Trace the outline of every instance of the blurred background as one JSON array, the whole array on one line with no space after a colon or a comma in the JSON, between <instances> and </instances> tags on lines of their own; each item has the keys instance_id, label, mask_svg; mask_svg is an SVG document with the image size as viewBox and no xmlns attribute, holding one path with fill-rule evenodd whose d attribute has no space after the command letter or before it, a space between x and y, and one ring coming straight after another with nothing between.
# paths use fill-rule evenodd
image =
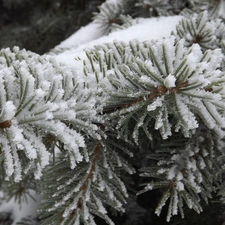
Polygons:
<instances>
[{"instance_id":1,"label":"blurred background","mask_svg":"<svg viewBox=\"0 0 225 225\"><path fill-rule=\"evenodd\" d=\"M97 12L100 4L104 2L104 0L0 0L0 48L18 46L22 49L23 48L41 54L48 52L51 49L67 38L81 27L84 26L90 22L93 16L92 12Z\"/></svg>"}]
</instances>

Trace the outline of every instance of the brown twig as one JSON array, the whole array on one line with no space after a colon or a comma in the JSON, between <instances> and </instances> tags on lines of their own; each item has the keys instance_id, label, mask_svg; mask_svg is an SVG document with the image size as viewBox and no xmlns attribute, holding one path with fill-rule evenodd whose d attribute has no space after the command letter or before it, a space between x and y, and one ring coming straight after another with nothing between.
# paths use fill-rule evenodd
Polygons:
<instances>
[{"instance_id":1,"label":"brown twig","mask_svg":"<svg viewBox=\"0 0 225 225\"><path fill-rule=\"evenodd\" d=\"M99 158L101 152L101 148L102 146L100 141L99 141L95 148L94 153L94 157L92 161L92 164L90 172L89 171L88 175L80 189L82 192L82 197L79 198L77 206L79 208L83 207L82 206L82 198L85 194L87 190L88 182L93 177L95 168L95 163ZM76 209L72 211L71 214L74 214L76 211Z\"/></svg>"},{"instance_id":2,"label":"brown twig","mask_svg":"<svg viewBox=\"0 0 225 225\"><path fill-rule=\"evenodd\" d=\"M151 99L164 95L168 92L171 94L173 94L177 92L182 88L188 85L188 81L186 81L181 84L177 84L177 86L169 89L166 86L162 85L152 90L151 91L149 95L141 97L132 101L129 103L122 105L124 106L114 108L114 109L104 112L107 113L111 113L121 109L128 108L144 100Z\"/></svg>"}]
</instances>

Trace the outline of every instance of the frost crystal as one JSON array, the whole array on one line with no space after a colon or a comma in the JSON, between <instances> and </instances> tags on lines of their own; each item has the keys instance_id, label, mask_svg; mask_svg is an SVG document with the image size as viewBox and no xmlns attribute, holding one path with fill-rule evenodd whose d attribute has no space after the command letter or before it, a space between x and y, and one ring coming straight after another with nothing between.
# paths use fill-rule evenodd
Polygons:
<instances>
[{"instance_id":1,"label":"frost crystal","mask_svg":"<svg viewBox=\"0 0 225 225\"><path fill-rule=\"evenodd\" d=\"M176 78L171 74L169 74L164 80L164 85L168 88L176 87L175 81L176 83Z\"/></svg>"},{"instance_id":2,"label":"frost crystal","mask_svg":"<svg viewBox=\"0 0 225 225\"><path fill-rule=\"evenodd\" d=\"M30 52L15 50L17 52L12 52L8 49L3 49L0 53L0 69L2 75L0 78L1 91L0 92L0 105L1 109L0 114L0 133L2 142L1 147L5 159L4 161L6 173L8 177L14 175L15 181L19 181L24 168L20 161L22 156L29 158L28 165L23 165L33 170L37 180L41 177L43 168L49 163L50 152L48 151L49 146L54 148L54 144L64 144L64 147L67 151L71 161L71 169L84 159L80 150L86 146L82 132L85 133L89 128L89 134L97 137L96 131L97 127L89 122L96 115L95 108L95 101L92 97L88 89L80 89L76 74L63 65L59 65L51 58L47 56L42 57ZM18 60L9 60L10 56L12 59L18 57ZM5 57L9 57L6 63Z\"/></svg>"}]
</instances>

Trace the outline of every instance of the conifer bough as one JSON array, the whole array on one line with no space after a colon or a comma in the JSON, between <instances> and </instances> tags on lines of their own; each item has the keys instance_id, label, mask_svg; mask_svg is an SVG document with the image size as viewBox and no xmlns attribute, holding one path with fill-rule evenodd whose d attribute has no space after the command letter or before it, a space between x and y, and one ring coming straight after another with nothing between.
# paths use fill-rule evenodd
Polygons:
<instances>
[{"instance_id":1,"label":"conifer bough","mask_svg":"<svg viewBox=\"0 0 225 225\"><path fill-rule=\"evenodd\" d=\"M96 225L96 218L100 217L109 225L115 224L109 213L114 209L121 212L125 212L131 197L159 188L163 193L154 212L159 216L166 203L168 208L166 219L169 223L172 216L179 214L183 219L185 215L185 207L192 209L199 213L203 211L202 202L209 203L214 194L220 196L223 203L225 194L224 169L225 106L224 37L224 22L219 15L218 5L206 1L189 1L189 8L185 9L183 4L174 4L174 10L166 0L142 1L128 7L133 1L127 0L122 3L115 1L108 1L102 4L99 13L95 15L95 22L101 24L105 33L122 30L139 23L138 19L132 18L135 7L149 9L149 16L167 16L182 11L183 17L168 39L146 41L132 40L128 43L117 41L101 44L82 52L83 62L78 56L76 60L82 68L72 68L55 60L53 55L39 55L16 47L11 50L6 48L0 51L0 141L1 178L2 188L9 198L14 197L20 201L28 195L30 189L41 192L42 198L38 212L41 225ZM131 175L135 173L144 178L141 188L132 191Z\"/></svg>"}]
</instances>

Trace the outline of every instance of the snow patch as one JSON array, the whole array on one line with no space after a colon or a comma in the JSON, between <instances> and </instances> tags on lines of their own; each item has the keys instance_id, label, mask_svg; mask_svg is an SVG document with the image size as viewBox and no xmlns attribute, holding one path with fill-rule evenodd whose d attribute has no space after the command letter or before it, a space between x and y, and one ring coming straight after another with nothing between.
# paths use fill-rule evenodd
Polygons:
<instances>
[{"instance_id":1,"label":"snow patch","mask_svg":"<svg viewBox=\"0 0 225 225\"><path fill-rule=\"evenodd\" d=\"M177 23L184 17L180 16L171 16L169 17L151 18L145 19L140 17L139 23L132 26L127 29L113 32L106 36L101 37L100 30L96 24L91 23L77 32L69 38L55 48L56 52L58 48L70 49L55 56L56 61L61 62L66 64L72 68L80 68L80 60L76 61L75 58L86 58L84 51L84 49L92 48L96 45L98 45L115 41L122 41L126 43L134 39L138 39L140 41L158 40L162 40L163 38L170 37L173 30L175 30Z\"/></svg>"},{"instance_id":2,"label":"snow patch","mask_svg":"<svg viewBox=\"0 0 225 225\"><path fill-rule=\"evenodd\" d=\"M164 83L164 85L168 88L176 87L175 82L176 82L176 78L171 74L170 74L165 78Z\"/></svg>"}]
</instances>

